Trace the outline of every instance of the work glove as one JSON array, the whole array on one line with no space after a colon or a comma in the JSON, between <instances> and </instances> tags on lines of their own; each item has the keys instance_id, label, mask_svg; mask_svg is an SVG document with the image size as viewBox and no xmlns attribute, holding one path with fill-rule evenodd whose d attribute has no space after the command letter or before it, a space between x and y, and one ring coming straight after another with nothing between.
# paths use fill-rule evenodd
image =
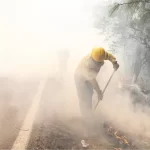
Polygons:
<instances>
[{"instance_id":1,"label":"work glove","mask_svg":"<svg viewBox=\"0 0 150 150\"><path fill-rule=\"evenodd\" d=\"M113 67L115 71L117 71L119 67L119 63L118 65L117 61L113 63Z\"/></svg>"}]
</instances>

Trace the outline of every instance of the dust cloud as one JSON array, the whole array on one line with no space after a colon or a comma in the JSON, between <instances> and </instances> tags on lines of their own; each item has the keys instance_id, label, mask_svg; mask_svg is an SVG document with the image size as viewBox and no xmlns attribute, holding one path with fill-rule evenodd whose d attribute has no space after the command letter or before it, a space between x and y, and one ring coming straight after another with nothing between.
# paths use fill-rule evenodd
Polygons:
<instances>
[{"instance_id":1,"label":"dust cloud","mask_svg":"<svg viewBox=\"0 0 150 150\"><path fill-rule=\"evenodd\" d=\"M47 89L43 96L47 96L47 100L43 102L45 107L49 106L47 111L46 109L46 118L50 119L53 112L57 113L61 119L80 117L79 105L74 82L74 72L80 60L91 51L92 46L103 46L108 48L109 43L104 42L104 35L99 35L97 30L92 28L92 8L95 3L90 0L78 0L70 2L69 0L60 1L60 0L51 1L47 0L43 1L39 0L22 1L16 0L16 2L9 0L0 2L0 27L0 38L2 42L0 46L1 55L0 56L1 67L0 71L1 99L0 97L1 114L0 116L4 116L6 110L10 110L10 108L14 108L13 112L17 114L17 118L14 122L15 128L17 120L22 121L30 106L32 99L36 92L41 80L47 78L48 85L44 85ZM150 121L148 113L150 112L149 107L140 106L135 110L129 93L121 93L118 88L118 84L122 75L122 69L116 72L104 95L104 99L100 102L96 112L95 113L97 120L108 121L112 123L120 129L127 133L141 135L149 138L150 134L150 128L149 130ZM101 89L103 89L113 70L112 64L107 61L97 78ZM64 60L60 58L60 52L65 53L68 49L69 55L67 63L67 68L65 71L62 65ZM7 89L2 86L3 81Z\"/></svg>"}]
</instances>

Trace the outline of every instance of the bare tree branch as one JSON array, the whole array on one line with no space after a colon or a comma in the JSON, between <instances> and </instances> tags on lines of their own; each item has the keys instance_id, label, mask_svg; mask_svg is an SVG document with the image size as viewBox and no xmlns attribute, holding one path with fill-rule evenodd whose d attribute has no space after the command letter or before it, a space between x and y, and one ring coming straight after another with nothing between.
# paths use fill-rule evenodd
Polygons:
<instances>
[{"instance_id":1,"label":"bare tree branch","mask_svg":"<svg viewBox=\"0 0 150 150\"><path fill-rule=\"evenodd\" d=\"M119 8L119 4L116 4L112 9L110 13L110 15L111 17L113 13Z\"/></svg>"},{"instance_id":2,"label":"bare tree branch","mask_svg":"<svg viewBox=\"0 0 150 150\"><path fill-rule=\"evenodd\" d=\"M128 5L136 3L145 2L146 3L150 3L150 1L144 0L140 0L142 1L136 1L124 3L118 3L118 5Z\"/></svg>"},{"instance_id":3,"label":"bare tree branch","mask_svg":"<svg viewBox=\"0 0 150 150\"><path fill-rule=\"evenodd\" d=\"M138 1L134 1L122 3L116 3L111 10L110 15L111 16L112 16L114 12L118 9L119 9L120 6L127 5L130 7L132 5L136 4L138 4L136 5L135 5L135 9L139 3L142 3L140 2L145 3L150 3L150 0L136 0ZM130 8L130 9L131 9L132 8Z\"/></svg>"}]
</instances>

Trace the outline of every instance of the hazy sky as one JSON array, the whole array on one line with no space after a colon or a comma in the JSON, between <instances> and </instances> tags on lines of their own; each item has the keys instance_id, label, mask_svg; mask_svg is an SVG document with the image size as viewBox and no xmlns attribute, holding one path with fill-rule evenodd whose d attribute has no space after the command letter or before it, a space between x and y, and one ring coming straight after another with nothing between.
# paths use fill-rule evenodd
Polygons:
<instances>
[{"instance_id":1,"label":"hazy sky","mask_svg":"<svg viewBox=\"0 0 150 150\"><path fill-rule=\"evenodd\" d=\"M56 50L63 48L67 48L76 55L89 52L92 46L106 44L102 42L103 37L98 35L96 30L92 28L93 24L93 6L100 1L102 5L105 0L0 0L0 53L1 51L0 60L1 65L0 70L2 72L9 72L17 70L18 67L23 68L23 66L43 64L41 63L46 63L52 55L56 53Z\"/></svg>"}]
</instances>

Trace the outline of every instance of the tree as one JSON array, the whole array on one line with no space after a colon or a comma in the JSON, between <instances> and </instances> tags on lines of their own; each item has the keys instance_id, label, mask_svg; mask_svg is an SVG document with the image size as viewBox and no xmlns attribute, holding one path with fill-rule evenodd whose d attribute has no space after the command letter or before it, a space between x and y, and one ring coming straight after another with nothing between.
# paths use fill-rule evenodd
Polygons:
<instances>
[{"instance_id":1,"label":"tree","mask_svg":"<svg viewBox=\"0 0 150 150\"><path fill-rule=\"evenodd\" d=\"M124 71L130 73L130 71L126 66L131 66L133 61L132 59L128 60L126 59L133 56L132 55L129 48L127 48L127 42L128 35L126 30L128 30L126 23L126 22L123 18L116 15L116 16L111 17L109 16L109 12L108 7L103 7L97 6L97 9L95 9L95 14L96 18L95 21L96 19L94 26L99 29L99 33L104 35L105 37L105 42L106 40L109 46L109 50L110 48L111 52L121 54L122 58L121 60L123 60L126 62L124 63L129 65L124 65L124 67L120 67L123 68L129 71ZM105 16L101 15L104 14L105 14ZM100 14L99 12L100 9ZM102 13L103 12L105 13Z\"/></svg>"},{"instance_id":2,"label":"tree","mask_svg":"<svg viewBox=\"0 0 150 150\"><path fill-rule=\"evenodd\" d=\"M120 46L125 47L121 49L123 54L125 63L128 67L128 71L129 69L131 73L132 71L133 79L132 78L133 83L135 83L139 84L141 76L144 79L149 78L150 80L150 66L149 68L150 62L150 16L150 0L125 0L120 3L115 3L108 6L107 9L110 8L109 12L105 17L101 18L97 16L97 20L102 20L96 23L98 23L96 27L99 29L105 34L109 35L108 38L112 40L112 36L118 37L120 38L115 38L115 42L109 43L119 45L119 48L115 47L113 48L119 50ZM125 58L127 57L129 61L130 59L131 61L132 62L128 62ZM104 22L103 24L100 22Z\"/></svg>"},{"instance_id":3,"label":"tree","mask_svg":"<svg viewBox=\"0 0 150 150\"><path fill-rule=\"evenodd\" d=\"M148 54L150 50L150 29L149 25L150 21L149 14L150 16L150 1L146 0L127 0L122 3L115 3L110 12L111 17L116 11L119 11L121 13L126 12L127 15L126 16L127 26L130 30L130 32L128 32L128 39L132 39L137 41L136 42L143 45L143 51L140 52L140 51L138 48L136 52L137 56L135 56L139 59L136 59L135 64L133 70L134 68L133 82L136 83L139 75L143 66L146 65L148 65L149 59Z\"/></svg>"}]
</instances>

